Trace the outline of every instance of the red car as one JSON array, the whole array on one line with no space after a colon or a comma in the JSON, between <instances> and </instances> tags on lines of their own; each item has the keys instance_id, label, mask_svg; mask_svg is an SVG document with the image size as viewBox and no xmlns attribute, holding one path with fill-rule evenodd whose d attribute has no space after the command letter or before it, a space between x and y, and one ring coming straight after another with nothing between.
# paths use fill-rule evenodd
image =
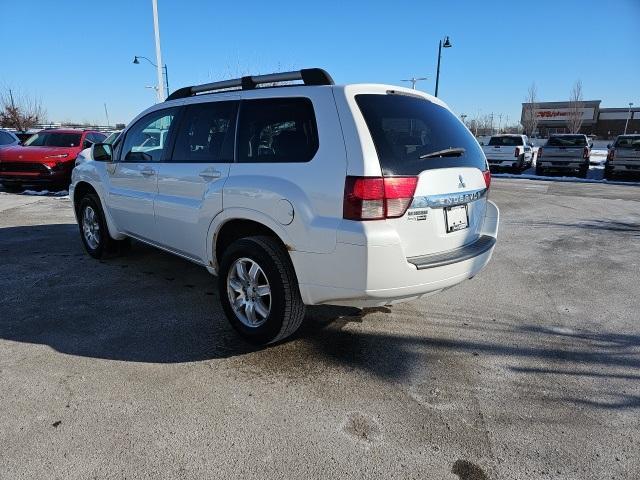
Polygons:
<instances>
[{"instance_id":1,"label":"red car","mask_svg":"<svg viewBox=\"0 0 640 480\"><path fill-rule=\"evenodd\" d=\"M0 182L8 189L16 189L26 185L46 184L61 188L67 188L71 180L71 174L77 156L83 149L88 148L94 143L102 142L106 136L98 131L73 129L48 129L39 132L31 136L24 144L5 148L0 150Z\"/></svg>"}]
</instances>

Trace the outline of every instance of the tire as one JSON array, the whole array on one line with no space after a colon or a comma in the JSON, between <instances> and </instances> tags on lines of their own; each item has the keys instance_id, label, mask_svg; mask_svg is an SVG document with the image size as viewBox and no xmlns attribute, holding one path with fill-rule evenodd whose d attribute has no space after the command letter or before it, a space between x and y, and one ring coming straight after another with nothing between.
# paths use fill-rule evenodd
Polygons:
<instances>
[{"instance_id":1,"label":"tire","mask_svg":"<svg viewBox=\"0 0 640 480\"><path fill-rule=\"evenodd\" d=\"M14 183L10 182L12 183L3 183L2 185L5 191L9 193L16 193L21 192L24 190L22 184L18 183Z\"/></svg>"},{"instance_id":2,"label":"tire","mask_svg":"<svg viewBox=\"0 0 640 480\"><path fill-rule=\"evenodd\" d=\"M536 167L535 174L538 176L543 176L545 175L545 171L544 168L538 165L536 165Z\"/></svg>"},{"instance_id":3,"label":"tire","mask_svg":"<svg viewBox=\"0 0 640 480\"><path fill-rule=\"evenodd\" d=\"M578 175L579 178L587 178L589 167L588 163L587 165L584 165L579 168Z\"/></svg>"},{"instance_id":4,"label":"tire","mask_svg":"<svg viewBox=\"0 0 640 480\"><path fill-rule=\"evenodd\" d=\"M243 237L231 244L223 253L218 276L219 297L228 320L234 329L247 341L255 345L263 345L277 342L293 334L300 326L305 314L305 306L300 296L296 275L288 254L276 239L266 236ZM234 307L231 302L238 302L238 306Z\"/></svg>"},{"instance_id":5,"label":"tire","mask_svg":"<svg viewBox=\"0 0 640 480\"><path fill-rule=\"evenodd\" d=\"M81 238L85 249L90 256L97 259L101 259L118 252L129 243L128 239L120 241L113 239L109 234L103 210L98 196L94 194L87 194L81 200L78 207L78 222ZM85 232L85 225L87 229Z\"/></svg>"}]
</instances>

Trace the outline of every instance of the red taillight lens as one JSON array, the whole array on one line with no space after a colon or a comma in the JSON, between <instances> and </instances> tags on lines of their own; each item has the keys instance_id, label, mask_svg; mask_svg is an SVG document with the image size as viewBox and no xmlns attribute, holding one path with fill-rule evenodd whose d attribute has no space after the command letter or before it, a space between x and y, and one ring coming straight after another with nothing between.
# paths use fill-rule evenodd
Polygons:
<instances>
[{"instance_id":1,"label":"red taillight lens","mask_svg":"<svg viewBox=\"0 0 640 480\"><path fill-rule=\"evenodd\" d=\"M585 158L585 159L589 157L589 149L588 147L584 147L583 152L583 158Z\"/></svg>"},{"instance_id":2,"label":"red taillight lens","mask_svg":"<svg viewBox=\"0 0 640 480\"><path fill-rule=\"evenodd\" d=\"M519 157L520 154L519 147L516 147L515 150L514 155L516 158Z\"/></svg>"},{"instance_id":3,"label":"red taillight lens","mask_svg":"<svg viewBox=\"0 0 640 480\"><path fill-rule=\"evenodd\" d=\"M543 148L541 147L539 147L537 153L537 158L540 158L541 157L543 152Z\"/></svg>"},{"instance_id":4,"label":"red taillight lens","mask_svg":"<svg viewBox=\"0 0 640 480\"><path fill-rule=\"evenodd\" d=\"M483 170L483 175L486 187L487 188L489 188L491 183L491 174L490 170L485 170L484 172Z\"/></svg>"},{"instance_id":5,"label":"red taillight lens","mask_svg":"<svg viewBox=\"0 0 640 480\"><path fill-rule=\"evenodd\" d=\"M614 149L610 149L607 156L607 161L611 161L614 160L615 155L615 151Z\"/></svg>"},{"instance_id":6,"label":"red taillight lens","mask_svg":"<svg viewBox=\"0 0 640 480\"><path fill-rule=\"evenodd\" d=\"M370 220L399 217L403 216L413 199L418 179L417 177L357 177L349 176L346 178L343 208L343 218L354 220Z\"/></svg>"}]
</instances>

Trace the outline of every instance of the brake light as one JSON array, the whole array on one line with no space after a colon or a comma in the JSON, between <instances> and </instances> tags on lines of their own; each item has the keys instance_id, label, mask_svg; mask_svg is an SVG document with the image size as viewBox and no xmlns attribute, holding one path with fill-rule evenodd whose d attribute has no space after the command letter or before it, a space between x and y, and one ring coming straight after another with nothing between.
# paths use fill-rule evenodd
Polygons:
<instances>
[{"instance_id":1,"label":"brake light","mask_svg":"<svg viewBox=\"0 0 640 480\"><path fill-rule=\"evenodd\" d=\"M537 158L538 158L542 157L543 149L542 147L539 147L537 153Z\"/></svg>"},{"instance_id":2,"label":"brake light","mask_svg":"<svg viewBox=\"0 0 640 480\"><path fill-rule=\"evenodd\" d=\"M585 159L589 157L589 149L588 147L584 147L583 152L583 158L585 158Z\"/></svg>"},{"instance_id":3,"label":"brake light","mask_svg":"<svg viewBox=\"0 0 640 480\"><path fill-rule=\"evenodd\" d=\"M389 218L395 218L403 216L413 200L418 178L414 177L363 177L347 176L345 183L343 210L343 218L353 220L371 220Z\"/></svg>"},{"instance_id":4,"label":"brake light","mask_svg":"<svg viewBox=\"0 0 640 480\"><path fill-rule=\"evenodd\" d=\"M607 161L611 161L614 160L615 155L615 151L614 149L610 149L607 156Z\"/></svg>"},{"instance_id":5,"label":"brake light","mask_svg":"<svg viewBox=\"0 0 640 480\"><path fill-rule=\"evenodd\" d=\"M516 147L515 150L515 156L516 158L519 157L520 153L519 151L519 147Z\"/></svg>"},{"instance_id":6,"label":"brake light","mask_svg":"<svg viewBox=\"0 0 640 480\"><path fill-rule=\"evenodd\" d=\"M483 170L483 175L486 187L487 188L489 188L491 183L491 173L489 169L488 169L484 171Z\"/></svg>"}]
</instances>

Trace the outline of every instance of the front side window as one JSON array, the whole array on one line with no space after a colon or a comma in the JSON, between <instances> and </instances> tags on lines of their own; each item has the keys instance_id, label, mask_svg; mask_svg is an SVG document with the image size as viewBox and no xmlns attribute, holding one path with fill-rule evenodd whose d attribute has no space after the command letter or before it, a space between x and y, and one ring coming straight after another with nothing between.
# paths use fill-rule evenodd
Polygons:
<instances>
[{"instance_id":1,"label":"front side window","mask_svg":"<svg viewBox=\"0 0 640 480\"><path fill-rule=\"evenodd\" d=\"M164 157L170 130L177 112L177 108L171 108L150 113L138 121L127 131L122 150L122 157L124 161L131 162L160 162Z\"/></svg>"},{"instance_id":2,"label":"front side window","mask_svg":"<svg viewBox=\"0 0 640 480\"><path fill-rule=\"evenodd\" d=\"M232 101L192 104L186 108L177 137L171 161L177 162L200 163L210 163L233 162L233 152L235 125L235 118L238 102Z\"/></svg>"},{"instance_id":3,"label":"front side window","mask_svg":"<svg viewBox=\"0 0 640 480\"><path fill-rule=\"evenodd\" d=\"M275 99L247 100L242 102L240 113L238 139L238 162L251 163L309 162L313 158L318 149L319 145L315 115L311 101L306 98L279 98Z\"/></svg>"},{"instance_id":4,"label":"front side window","mask_svg":"<svg viewBox=\"0 0 640 480\"><path fill-rule=\"evenodd\" d=\"M486 161L482 150L469 130L447 109L418 96L394 94L359 94L354 97L362 113L376 149L382 170L384 175L416 175L425 170L452 167L474 167L485 171Z\"/></svg>"},{"instance_id":5,"label":"front side window","mask_svg":"<svg viewBox=\"0 0 640 480\"><path fill-rule=\"evenodd\" d=\"M67 133L45 132L40 132L31 136L24 144L24 146L28 146L39 147L43 146L54 147L76 147L80 145L81 138L81 134L77 133Z\"/></svg>"}]
</instances>

